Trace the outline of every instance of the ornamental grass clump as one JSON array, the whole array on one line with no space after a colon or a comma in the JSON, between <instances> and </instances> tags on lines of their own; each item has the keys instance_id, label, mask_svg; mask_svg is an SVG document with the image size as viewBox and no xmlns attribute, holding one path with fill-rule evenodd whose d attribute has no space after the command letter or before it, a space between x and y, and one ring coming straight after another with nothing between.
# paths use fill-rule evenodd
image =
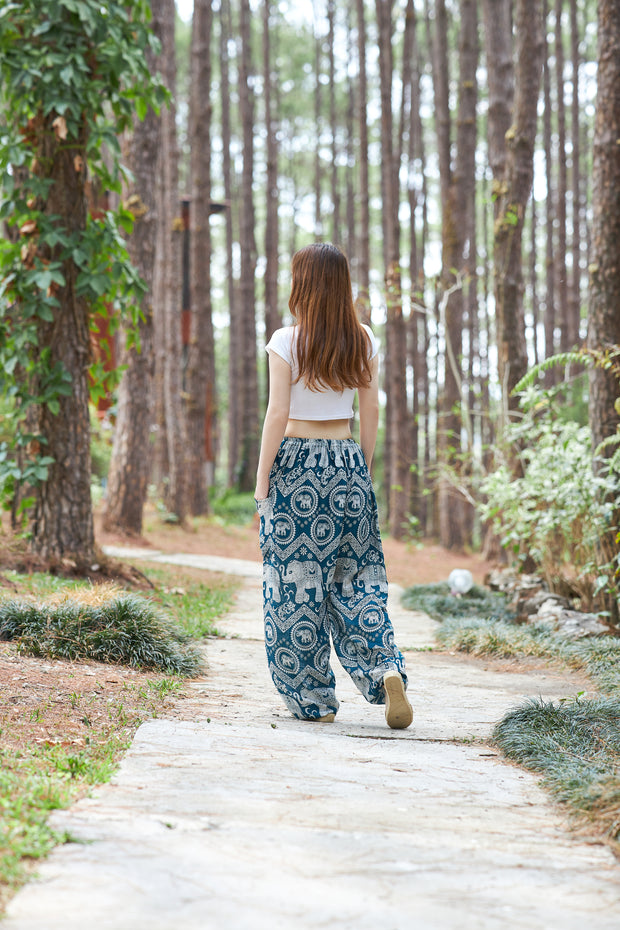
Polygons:
<instances>
[{"instance_id":1,"label":"ornamental grass clump","mask_svg":"<svg viewBox=\"0 0 620 930\"><path fill-rule=\"evenodd\" d=\"M188 677L199 675L204 667L200 651L188 644L187 639L166 615L147 599L130 593L112 591L107 594L95 593L93 597L75 592L43 601L35 601L11 599L0 603L0 639L16 641L21 651L29 655L74 660L90 659L94 661L121 664Z\"/></svg>"},{"instance_id":2,"label":"ornamental grass clump","mask_svg":"<svg viewBox=\"0 0 620 930\"><path fill-rule=\"evenodd\" d=\"M587 637L577 640L569 640L560 634L552 631L544 624L518 625L490 619L453 617L446 619L436 633L437 640L443 647L477 656L493 656L499 658L535 657L551 660L587 674L601 691L611 693L620 691L620 638L613 636Z\"/></svg>"},{"instance_id":3,"label":"ornamental grass clump","mask_svg":"<svg viewBox=\"0 0 620 930\"><path fill-rule=\"evenodd\" d=\"M559 801L566 805L582 820L586 819L594 825L597 832L613 845L616 852L620 852L620 698L598 697L587 700L578 697L556 703L533 698L506 715L494 730L492 740L508 758L543 776L544 783Z\"/></svg>"},{"instance_id":4,"label":"ornamental grass clump","mask_svg":"<svg viewBox=\"0 0 620 930\"><path fill-rule=\"evenodd\" d=\"M510 620L515 618L515 613L508 608L506 595L492 592L482 586L474 585L466 595L456 596L451 594L449 583L436 583L435 584L417 585L406 589L402 596L402 605L409 609L422 611L437 620L442 621L449 617L472 617L493 618Z\"/></svg>"}]
</instances>

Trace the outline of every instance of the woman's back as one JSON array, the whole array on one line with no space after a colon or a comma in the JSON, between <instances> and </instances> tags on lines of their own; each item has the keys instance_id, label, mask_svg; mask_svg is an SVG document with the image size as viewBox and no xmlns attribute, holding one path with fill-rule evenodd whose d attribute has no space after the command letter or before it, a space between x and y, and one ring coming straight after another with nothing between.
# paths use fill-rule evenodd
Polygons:
<instances>
[{"instance_id":1,"label":"woman's back","mask_svg":"<svg viewBox=\"0 0 620 930\"><path fill-rule=\"evenodd\" d=\"M299 326L287 326L275 331L265 348L269 352L274 352L288 363L291 369L290 418L295 420L324 421L350 419L353 415L353 403L356 389L352 387L345 387L339 390L329 387L310 388L304 378L300 377L297 347L297 340L299 336ZM362 325L368 337L369 343L368 362L377 355L378 349L375 337L369 327Z\"/></svg>"}]
</instances>

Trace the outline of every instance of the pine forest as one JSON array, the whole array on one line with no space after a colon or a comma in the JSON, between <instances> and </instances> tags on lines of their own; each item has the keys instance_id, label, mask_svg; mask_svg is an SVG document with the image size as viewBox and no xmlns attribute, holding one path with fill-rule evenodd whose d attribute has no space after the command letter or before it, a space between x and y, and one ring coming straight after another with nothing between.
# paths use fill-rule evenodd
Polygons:
<instances>
[{"instance_id":1,"label":"pine forest","mask_svg":"<svg viewBox=\"0 0 620 930\"><path fill-rule=\"evenodd\" d=\"M380 342L381 422L374 472L385 533L399 539L435 539L448 549L477 549L543 574L552 589L580 596L584 605L619 620L620 558L620 9L617 0L227 0L112 0L103 7L97 0L17 0L0 8L0 369L0 495L14 531L26 530L33 551L48 559L71 558L84 565L95 558L91 489L99 483L106 526L139 535L147 496L154 494L167 514L181 522L209 512L218 496L253 493L268 388L265 344L272 332L289 321L290 260L295 250L313 241L332 241L348 255L359 318L371 325ZM104 473L95 469L94 437L104 437L111 453Z\"/></svg>"}]
</instances>

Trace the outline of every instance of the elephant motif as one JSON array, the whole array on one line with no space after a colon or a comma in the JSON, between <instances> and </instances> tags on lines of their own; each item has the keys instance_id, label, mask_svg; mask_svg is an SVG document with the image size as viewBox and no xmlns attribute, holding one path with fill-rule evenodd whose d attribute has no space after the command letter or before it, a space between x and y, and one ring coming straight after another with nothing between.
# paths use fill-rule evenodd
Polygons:
<instances>
[{"instance_id":1,"label":"elephant motif","mask_svg":"<svg viewBox=\"0 0 620 930\"><path fill-rule=\"evenodd\" d=\"M300 494L297 498L298 505L301 509L308 510L312 507L313 499L310 494Z\"/></svg>"},{"instance_id":2,"label":"elephant motif","mask_svg":"<svg viewBox=\"0 0 620 930\"><path fill-rule=\"evenodd\" d=\"M367 564L360 569L357 579L363 583L366 593L376 588L381 592L387 593L387 578L385 570L383 566L379 564Z\"/></svg>"},{"instance_id":3,"label":"elephant motif","mask_svg":"<svg viewBox=\"0 0 620 930\"><path fill-rule=\"evenodd\" d=\"M346 491L342 490L337 490L332 496L332 504L336 510L340 511L340 512L344 511L345 506L346 502Z\"/></svg>"},{"instance_id":4,"label":"elephant motif","mask_svg":"<svg viewBox=\"0 0 620 930\"><path fill-rule=\"evenodd\" d=\"M345 597L351 597L354 593L352 581L356 574L358 568L357 563L354 559L342 558L335 563L331 580L334 582L342 584L342 592Z\"/></svg>"},{"instance_id":5,"label":"elephant motif","mask_svg":"<svg viewBox=\"0 0 620 930\"><path fill-rule=\"evenodd\" d=\"M265 599L271 599L277 603L281 603L280 586L280 577L276 568L272 565L268 563L264 563L263 570L264 592Z\"/></svg>"},{"instance_id":6,"label":"elephant motif","mask_svg":"<svg viewBox=\"0 0 620 930\"><path fill-rule=\"evenodd\" d=\"M256 503L259 516L263 519L264 535L267 536L272 532L273 518L273 512L270 498L266 498L257 501Z\"/></svg>"},{"instance_id":7,"label":"elephant motif","mask_svg":"<svg viewBox=\"0 0 620 930\"><path fill-rule=\"evenodd\" d=\"M282 580L287 583L296 584L295 603L304 603L310 600L309 591L314 591L315 599L319 604L323 600L322 577L321 567L319 563L313 560L303 561L294 560L285 567L282 576Z\"/></svg>"},{"instance_id":8,"label":"elephant motif","mask_svg":"<svg viewBox=\"0 0 620 930\"><path fill-rule=\"evenodd\" d=\"M362 498L359 493L353 493L350 498L349 503L350 510L356 512L361 510L362 506Z\"/></svg>"}]
</instances>

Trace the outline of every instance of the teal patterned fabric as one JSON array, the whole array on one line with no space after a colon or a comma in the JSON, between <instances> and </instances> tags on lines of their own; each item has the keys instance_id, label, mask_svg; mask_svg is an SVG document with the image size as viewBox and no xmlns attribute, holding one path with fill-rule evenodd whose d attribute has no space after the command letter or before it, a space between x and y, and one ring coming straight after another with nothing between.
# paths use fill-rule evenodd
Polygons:
<instances>
[{"instance_id":1,"label":"teal patterned fabric","mask_svg":"<svg viewBox=\"0 0 620 930\"><path fill-rule=\"evenodd\" d=\"M263 558L263 579L265 638L269 669L275 685L294 717L312 719L338 711L333 672L330 663L330 641L340 661L366 699L374 704L384 704L383 677L386 671L396 668L406 681L403 656L395 645L392 626L387 613L387 580L379 530L376 500L362 450L355 441L287 438L282 442L271 472L269 497L256 503L260 516L260 542Z\"/></svg>"}]
</instances>

